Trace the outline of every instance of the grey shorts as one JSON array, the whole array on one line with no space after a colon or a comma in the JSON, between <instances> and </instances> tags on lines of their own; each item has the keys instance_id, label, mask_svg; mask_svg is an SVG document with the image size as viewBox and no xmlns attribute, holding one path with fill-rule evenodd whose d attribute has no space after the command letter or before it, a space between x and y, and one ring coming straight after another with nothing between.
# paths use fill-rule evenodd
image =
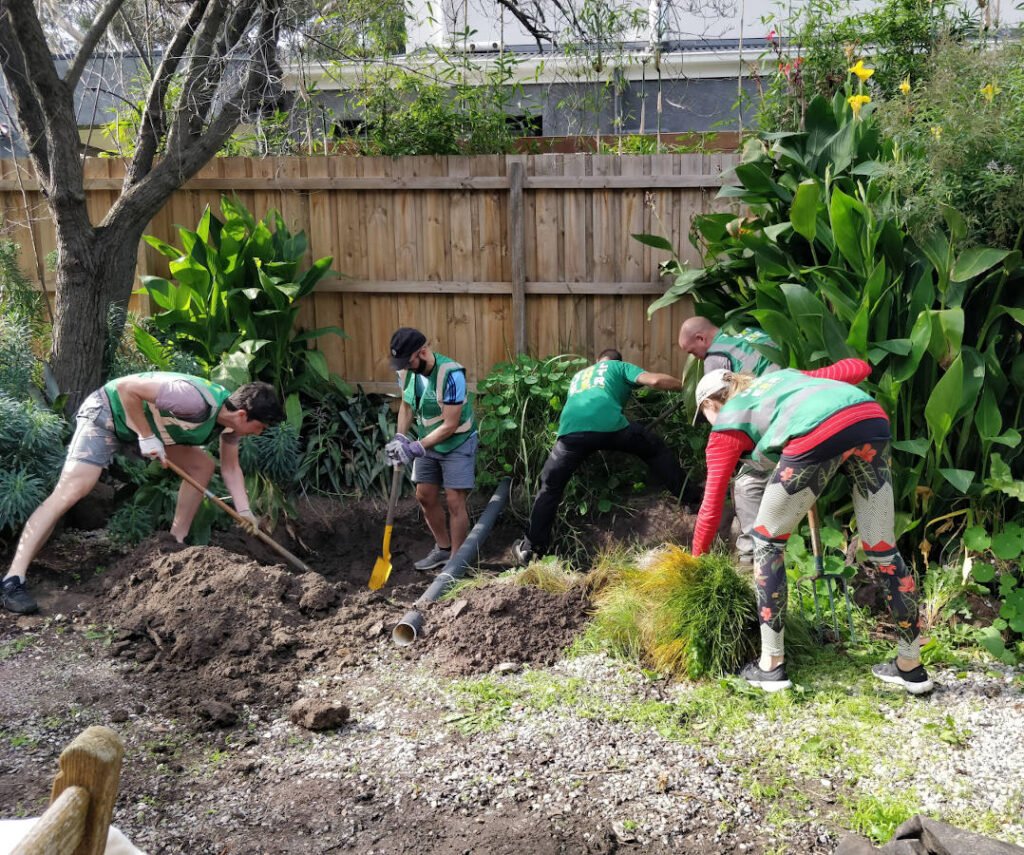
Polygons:
<instances>
[{"instance_id":1,"label":"grey shorts","mask_svg":"<svg viewBox=\"0 0 1024 855\"><path fill-rule=\"evenodd\" d=\"M414 483L442 485L446 489L472 490L475 483L475 460L479 439L479 435L475 432L458 447L447 453L440 453L428 448L425 456L415 460L413 464L412 479Z\"/></svg>"},{"instance_id":2,"label":"grey shorts","mask_svg":"<svg viewBox=\"0 0 1024 855\"><path fill-rule=\"evenodd\" d=\"M114 423L109 401L102 390L97 390L85 399L76 413L76 427L67 452L66 465L72 462L83 462L105 468L111 464L116 453L128 450L133 446L122 441L116 436Z\"/></svg>"}]
</instances>

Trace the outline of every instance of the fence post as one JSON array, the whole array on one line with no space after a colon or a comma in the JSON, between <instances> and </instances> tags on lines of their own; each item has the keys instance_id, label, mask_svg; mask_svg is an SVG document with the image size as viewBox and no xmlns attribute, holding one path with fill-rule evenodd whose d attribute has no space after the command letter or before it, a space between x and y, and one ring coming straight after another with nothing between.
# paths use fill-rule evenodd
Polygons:
<instances>
[{"instance_id":1,"label":"fence post","mask_svg":"<svg viewBox=\"0 0 1024 855\"><path fill-rule=\"evenodd\" d=\"M522 162L514 161L508 164L509 192L508 222L509 236L509 245L512 281L512 305L514 346L517 354L525 353L527 348L526 333L525 278L526 271L523 193L524 175Z\"/></svg>"}]
</instances>

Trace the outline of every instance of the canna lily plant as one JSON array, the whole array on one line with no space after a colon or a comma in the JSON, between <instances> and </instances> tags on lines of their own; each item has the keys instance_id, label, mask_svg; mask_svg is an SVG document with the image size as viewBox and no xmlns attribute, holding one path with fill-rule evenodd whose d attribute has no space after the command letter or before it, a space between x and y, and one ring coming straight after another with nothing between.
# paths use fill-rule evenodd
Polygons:
<instances>
[{"instance_id":1,"label":"canna lily plant","mask_svg":"<svg viewBox=\"0 0 1024 855\"><path fill-rule=\"evenodd\" d=\"M916 243L889 212L893 202L876 178L898 154L882 137L870 116L857 120L844 92L830 102L818 97L807 107L804 131L763 134L749 141L719 199L734 209L695 217L690 238L706 262L702 269L687 268L673 251L661 270L672 279L664 295L649 307L650 314L680 299L691 298L697 311L730 328L756 324L769 333L778 348L763 348L766 355L783 365L812 368L855 355L874 366L869 388L890 415L894 434L895 493L900 529L924 541L927 522L948 512L969 497L979 498L999 491L990 468L992 456L1012 467L1016 480L1022 475L1021 439L1024 363L1021 345L1024 322L1024 269L1019 252L965 245L967 230L961 214L947 208L944 227ZM635 234L642 243L672 250L663 237Z\"/></svg>"}]
</instances>

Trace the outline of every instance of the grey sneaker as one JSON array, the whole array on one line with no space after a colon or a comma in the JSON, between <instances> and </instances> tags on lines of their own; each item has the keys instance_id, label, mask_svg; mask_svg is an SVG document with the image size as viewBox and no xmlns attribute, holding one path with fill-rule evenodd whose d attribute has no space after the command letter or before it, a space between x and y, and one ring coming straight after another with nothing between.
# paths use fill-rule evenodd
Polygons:
<instances>
[{"instance_id":1,"label":"grey sneaker","mask_svg":"<svg viewBox=\"0 0 1024 855\"><path fill-rule=\"evenodd\" d=\"M770 671L763 671L756 660L744 666L740 672L740 677L745 680L751 685L770 693L790 688L792 684L786 673L784 664L780 664Z\"/></svg>"},{"instance_id":2,"label":"grey sneaker","mask_svg":"<svg viewBox=\"0 0 1024 855\"><path fill-rule=\"evenodd\" d=\"M904 671L898 667L896 657L890 661L873 666L872 673L875 677L887 683L900 686L910 693L916 695L925 694L933 690L934 684L929 678L925 668L920 664L909 671Z\"/></svg>"},{"instance_id":3,"label":"grey sneaker","mask_svg":"<svg viewBox=\"0 0 1024 855\"><path fill-rule=\"evenodd\" d=\"M2 597L3 607L9 611L20 614L32 614L39 610L38 604L26 589L24 580L16 576L2 582Z\"/></svg>"},{"instance_id":4,"label":"grey sneaker","mask_svg":"<svg viewBox=\"0 0 1024 855\"><path fill-rule=\"evenodd\" d=\"M414 563L414 569L421 571L425 571L441 567L447 563L451 556L451 552L450 548L443 548L436 546L422 559Z\"/></svg>"}]
</instances>

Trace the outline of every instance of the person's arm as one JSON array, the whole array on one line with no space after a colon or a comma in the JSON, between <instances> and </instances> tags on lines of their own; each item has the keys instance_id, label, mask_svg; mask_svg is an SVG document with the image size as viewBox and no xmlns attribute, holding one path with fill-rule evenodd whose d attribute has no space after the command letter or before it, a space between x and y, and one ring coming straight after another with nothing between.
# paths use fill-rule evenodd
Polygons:
<instances>
[{"instance_id":1,"label":"person's arm","mask_svg":"<svg viewBox=\"0 0 1024 855\"><path fill-rule=\"evenodd\" d=\"M143 403L147 402L154 405L163 382L155 379L144 379L134 376L127 376L118 380L116 384L117 392L124 408L126 425L141 439L152 436L153 432L145 417Z\"/></svg>"},{"instance_id":2,"label":"person's arm","mask_svg":"<svg viewBox=\"0 0 1024 855\"><path fill-rule=\"evenodd\" d=\"M683 388L681 380L671 375L667 374L644 371L635 378L634 383L640 385L651 388L666 391L679 391Z\"/></svg>"},{"instance_id":3,"label":"person's arm","mask_svg":"<svg viewBox=\"0 0 1024 855\"><path fill-rule=\"evenodd\" d=\"M698 556L709 551L718 530L730 480L744 451L749 450L754 446L749 437L737 431L712 431L706 450L707 478L703 500L696 521L693 538L692 555Z\"/></svg>"},{"instance_id":4,"label":"person's arm","mask_svg":"<svg viewBox=\"0 0 1024 855\"><path fill-rule=\"evenodd\" d=\"M445 441L455 433L461 422L461 418L463 403L454 404L443 404L441 408L443 421L440 425L424 437L420 442L424 449L433 447Z\"/></svg>"},{"instance_id":5,"label":"person's arm","mask_svg":"<svg viewBox=\"0 0 1024 855\"><path fill-rule=\"evenodd\" d=\"M238 438L222 433L220 443L220 467L223 480L232 497L235 509L241 516L252 515L250 501L245 487L244 476L240 464Z\"/></svg>"},{"instance_id":6,"label":"person's arm","mask_svg":"<svg viewBox=\"0 0 1024 855\"><path fill-rule=\"evenodd\" d=\"M855 358L846 358L832 365L817 369L801 371L802 373L810 377L833 380L856 385L870 377L871 367L866 361Z\"/></svg>"},{"instance_id":7,"label":"person's arm","mask_svg":"<svg viewBox=\"0 0 1024 855\"><path fill-rule=\"evenodd\" d=\"M409 403L403 400L400 405L397 417L397 433L408 435L407 434L412 425L413 419L413 411Z\"/></svg>"},{"instance_id":8,"label":"person's arm","mask_svg":"<svg viewBox=\"0 0 1024 855\"><path fill-rule=\"evenodd\" d=\"M712 371L722 369L732 371L732 365L727 356L719 354L710 354L704 358L703 372L705 375Z\"/></svg>"}]
</instances>

